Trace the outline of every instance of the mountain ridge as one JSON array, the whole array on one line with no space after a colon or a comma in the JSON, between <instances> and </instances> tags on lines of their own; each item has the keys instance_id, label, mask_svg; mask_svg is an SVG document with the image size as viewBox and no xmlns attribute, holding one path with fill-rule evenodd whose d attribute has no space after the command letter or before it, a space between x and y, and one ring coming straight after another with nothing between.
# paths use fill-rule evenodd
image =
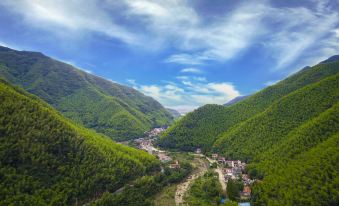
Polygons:
<instances>
[{"instance_id":1,"label":"mountain ridge","mask_svg":"<svg viewBox=\"0 0 339 206\"><path fill-rule=\"evenodd\" d=\"M243 96L239 96L231 100L224 104L224 106L229 106L234 104L249 97L251 95L245 95Z\"/></svg>"},{"instance_id":2,"label":"mountain ridge","mask_svg":"<svg viewBox=\"0 0 339 206\"><path fill-rule=\"evenodd\" d=\"M123 140L136 138L142 136L144 132L154 127L169 125L173 120L172 115L159 103L152 98L145 95L132 88L105 80L105 79L85 72L72 66L46 56L38 52L17 51L4 47L0 47L0 75L8 81L13 84L19 85L29 92L37 95L53 106L67 117L73 120L108 136L116 140Z\"/></svg>"},{"instance_id":3,"label":"mountain ridge","mask_svg":"<svg viewBox=\"0 0 339 206\"><path fill-rule=\"evenodd\" d=\"M226 107L217 105L206 105L186 115L169 128L162 137L159 143L161 146L169 148L193 151L198 147L202 147L206 151L210 151L215 140L218 139L221 134L241 122L265 110L270 104L286 95L287 94L305 86L337 73L337 69L339 62L329 62L331 63L319 64L307 69L304 69L273 85L266 88L235 104Z\"/></svg>"},{"instance_id":4,"label":"mountain ridge","mask_svg":"<svg viewBox=\"0 0 339 206\"><path fill-rule=\"evenodd\" d=\"M174 118L179 118L183 115L181 114L179 114L181 113L177 111L177 110L169 108L166 108L172 115Z\"/></svg>"},{"instance_id":5,"label":"mountain ridge","mask_svg":"<svg viewBox=\"0 0 339 206\"><path fill-rule=\"evenodd\" d=\"M185 150L192 151L199 147L203 147L203 152L207 154L216 153L228 159L239 159L247 163L246 171L252 179L259 180L252 184L251 204L258 205L308 205L313 206L324 205L337 205L339 201L339 193L337 189L339 174L338 152L339 138L338 118L339 114L339 61L335 61L331 60L311 67L307 67L274 85L268 87L235 104L225 107L217 105L206 105L188 114L177 122L165 132L159 143L162 147L178 150Z\"/></svg>"}]
</instances>

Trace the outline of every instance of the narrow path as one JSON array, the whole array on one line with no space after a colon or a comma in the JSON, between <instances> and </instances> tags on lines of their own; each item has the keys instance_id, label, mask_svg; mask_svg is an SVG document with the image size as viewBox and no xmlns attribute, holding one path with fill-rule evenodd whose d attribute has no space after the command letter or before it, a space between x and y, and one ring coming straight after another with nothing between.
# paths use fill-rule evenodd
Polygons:
<instances>
[{"instance_id":1,"label":"narrow path","mask_svg":"<svg viewBox=\"0 0 339 206\"><path fill-rule=\"evenodd\" d=\"M223 192L226 192L226 184L224 178L224 176L222 172L221 167L220 169L219 167L215 169L215 172L217 172L219 177L219 181L222 187Z\"/></svg>"},{"instance_id":2,"label":"narrow path","mask_svg":"<svg viewBox=\"0 0 339 206\"><path fill-rule=\"evenodd\" d=\"M217 172L219 177L219 181L221 185L224 192L226 193L227 186L225 182L223 172L222 174L222 169L218 166L215 170L215 172ZM211 163L211 164L215 162L217 161L212 159L211 159L208 157L205 158Z\"/></svg>"},{"instance_id":3,"label":"narrow path","mask_svg":"<svg viewBox=\"0 0 339 206\"><path fill-rule=\"evenodd\" d=\"M190 184L196 179L201 176L205 174L208 168L208 167L202 158L198 157L194 157L196 158L198 162L194 165L196 168L194 172L183 182L177 185L177 189L175 195L175 200L176 206L181 206L182 204L183 206L185 193L189 190Z\"/></svg>"}]
</instances>

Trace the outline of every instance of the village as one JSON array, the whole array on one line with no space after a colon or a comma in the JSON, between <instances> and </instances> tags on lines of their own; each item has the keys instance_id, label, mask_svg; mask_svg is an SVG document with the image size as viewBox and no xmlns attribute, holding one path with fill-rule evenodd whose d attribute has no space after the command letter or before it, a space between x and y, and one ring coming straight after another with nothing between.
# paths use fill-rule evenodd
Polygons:
<instances>
[{"instance_id":1,"label":"village","mask_svg":"<svg viewBox=\"0 0 339 206\"><path fill-rule=\"evenodd\" d=\"M209 157L202 154L201 148L197 148L194 154L207 159L210 164L210 167L216 166L215 170L221 177L220 182L224 187L225 191L227 183L231 180L235 181L242 182L243 186L243 190L240 192L240 196L241 200L246 200L250 199L251 195L251 188L250 186L255 180L250 179L248 174L245 173L246 163L239 160L229 160L222 156L216 153L213 154ZM163 163L170 163L168 168L175 169L180 169L180 162L170 157L167 151L158 149L159 148L154 147L154 142L158 139L160 134L166 130L166 128L155 128L150 131L145 133L145 137L136 139L134 141L138 148L146 151L150 154L155 156ZM239 203L239 205L244 205L246 204Z\"/></svg>"},{"instance_id":2,"label":"village","mask_svg":"<svg viewBox=\"0 0 339 206\"><path fill-rule=\"evenodd\" d=\"M168 154L166 151L158 149L154 147L154 141L156 141L158 137L161 133L165 131L166 128L162 128L155 128L150 131L145 133L147 137L135 139L134 141L138 146L138 148L146 151L150 154L155 156L163 163L168 163L172 161L172 159ZM177 169L180 168L180 165L178 161L176 159L172 165L171 163L169 167L173 169Z\"/></svg>"},{"instance_id":3,"label":"village","mask_svg":"<svg viewBox=\"0 0 339 206\"><path fill-rule=\"evenodd\" d=\"M251 196L251 190L250 186L255 180L250 179L248 174L245 173L246 163L239 160L228 160L225 158L215 153L211 155L213 159L207 158L210 162L211 164L215 162L218 166L218 169L221 170L222 176L223 174L223 179L227 185L229 180L242 181L243 186L243 190L241 193L241 199L245 200L250 198ZM200 153L201 152L198 148L196 152L196 153Z\"/></svg>"}]
</instances>

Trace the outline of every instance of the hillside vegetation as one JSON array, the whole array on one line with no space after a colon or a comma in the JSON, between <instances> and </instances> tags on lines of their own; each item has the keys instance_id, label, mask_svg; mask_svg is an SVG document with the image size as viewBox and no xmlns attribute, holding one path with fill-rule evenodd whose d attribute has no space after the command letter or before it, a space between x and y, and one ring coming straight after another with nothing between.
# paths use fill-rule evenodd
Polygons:
<instances>
[{"instance_id":1,"label":"hillside vegetation","mask_svg":"<svg viewBox=\"0 0 339 206\"><path fill-rule=\"evenodd\" d=\"M217 140L214 145L219 151L227 156L248 161L254 159L263 152L270 148L275 144L280 145L284 141L287 134L297 128L301 125L316 117L323 112L332 107L335 103L339 101L339 74L338 74L313 84L309 85L290 94L271 104L264 112L260 113L230 129Z\"/></svg>"},{"instance_id":2,"label":"hillside vegetation","mask_svg":"<svg viewBox=\"0 0 339 206\"><path fill-rule=\"evenodd\" d=\"M229 158L239 158L251 163L248 169L254 178L264 178L262 182L256 184L253 188L253 204L258 205L335 205L339 203L339 193L337 189L339 181L339 149L339 73L298 90L273 103L267 110L232 128L221 136L215 143L215 150Z\"/></svg>"},{"instance_id":3,"label":"hillside vegetation","mask_svg":"<svg viewBox=\"0 0 339 206\"><path fill-rule=\"evenodd\" d=\"M252 197L251 201L253 205L266 205L273 206L288 205L292 206L299 205L322 206L339 205L339 151L339 63L336 58L332 58L312 67L308 67L286 79L251 96L233 105L225 107L214 105L207 105L189 114L174 124L163 137L160 143L163 146L176 149L192 150L198 147L203 147L205 152L216 152L224 156L228 159L240 159L249 163L247 169L251 177L260 180L252 186Z\"/></svg>"},{"instance_id":4,"label":"hillside vegetation","mask_svg":"<svg viewBox=\"0 0 339 206\"><path fill-rule=\"evenodd\" d=\"M221 185L220 184L218 178L218 174L213 172L214 171L208 171L208 172L193 182L185 199L185 201L188 205L193 206L215 206L220 205L221 200L224 196Z\"/></svg>"},{"instance_id":5,"label":"hillside vegetation","mask_svg":"<svg viewBox=\"0 0 339 206\"><path fill-rule=\"evenodd\" d=\"M131 88L120 85L77 69L70 65L55 60L36 52L17 51L4 47L0 47L0 76L4 78L11 83L22 87L29 92L38 96L50 104L67 117L87 127L91 128L116 140L124 140L138 137L151 128L170 124L173 119L172 115L159 103L153 99Z\"/></svg>"},{"instance_id":6,"label":"hillside vegetation","mask_svg":"<svg viewBox=\"0 0 339 206\"><path fill-rule=\"evenodd\" d=\"M200 147L205 151L210 151L214 143L219 137L222 134L232 128L264 111L271 106L271 104L283 98L287 95L306 86L317 82L338 72L339 62L329 62L306 68L273 86L268 87L257 93L235 104L226 107L219 105L206 105L188 114L170 127L164 134L159 144L164 147L168 148L193 151L195 148Z\"/></svg>"},{"instance_id":7,"label":"hillside vegetation","mask_svg":"<svg viewBox=\"0 0 339 206\"><path fill-rule=\"evenodd\" d=\"M37 97L29 94L20 89L13 87L1 80L0 85L0 205L80 205L95 200L105 192L113 192L127 183L158 168L159 162L153 157L142 151L134 149L115 143L107 137L77 125L66 119L51 107Z\"/></svg>"},{"instance_id":8,"label":"hillside vegetation","mask_svg":"<svg viewBox=\"0 0 339 206\"><path fill-rule=\"evenodd\" d=\"M256 170L260 173L264 174L264 178L262 182L254 186L253 191L253 201L258 205L308 205L312 206L325 205L338 205L339 201L339 193L338 189L339 179L339 155L338 151L339 145L339 102L335 105L311 120L303 124L299 127L288 134L282 143L273 147L260 155L260 162L251 165L252 171Z\"/></svg>"}]
</instances>

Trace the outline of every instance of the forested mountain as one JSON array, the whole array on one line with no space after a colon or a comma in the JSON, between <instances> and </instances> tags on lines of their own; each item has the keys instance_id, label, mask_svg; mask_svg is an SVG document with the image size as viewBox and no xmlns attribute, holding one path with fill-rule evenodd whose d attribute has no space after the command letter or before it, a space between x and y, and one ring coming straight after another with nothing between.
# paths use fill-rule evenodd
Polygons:
<instances>
[{"instance_id":1,"label":"forested mountain","mask_svg":"<svg viewBox=\"0 0 339 206\"><path fill-rule=\"evenodd\" d=\"M219 151L227 156L248 161L251 160L257 160L259 155L276 145L280 146L286 139L286 136L292 131L311 120L335 105L339 100L339 74L326 78L316 83L311 84L293 92L274 102L264 111L237 125L230 129L225 133L215 142L214 147Z\"/></svg>"},{"instance_id":2,"label":"forested mountain","mask_svg":"<svg viewBox=\"0 0 339 206\"><path fill-rule=\"evenodd\" d=\"M339 193L338 189L339 177L339 155L338 151L339 145L339 104L338 101L335 105L311 120L306 122L289 133L280 144L275 144L272 148L261 154L257 157L257 162L251 165L251 171L255 170L257 174L265 175L263 181L253 186L253 201L258 205L305 205L316 206L323 205L330 206L338 205L339 201Z\"/></svg>"},{"instance_id":3,"label":"forested mountain","mask_svg":"<svg viewBox=\"0 0 339 206\"><path fill-rule=\"evenodd\" d=\"M206 105L188 114L169 128L163 136L159 144L164 147L185 150L193 150L198 147L202 147L204 151L209 151L216 140L220 136L231 128L235 127L260 114L272 106L272 104L284 98L290 94L308 85L319 82L321 80L334 75L338 73L339 63L338 61L331 61L327 63L323 63L310 67L304 69L286 79L255 94L235 104L226 107L217 105ZM334 84L331 88L335 89Z\"/></svg>"},{"instance_id":4,"label":"forested mountain","mask_svg":"<svg viewBox=\"0 0 339 206\"><path fill-rule=\"evenodd\" d=\"M167 125L173 120L172 115L159 103L153 99L131 88L120 85L77 69L72 66L50 58L40 53L36 52L17 51L4 47L0 47L0 76L4 78L11 83L22 87L29 92L38 96L50 104L58 110L65 116L73 120L108 136L116 140L122 140L134 138L141 135L152 127Z\"/></svg>"},{"instance_id":5,"label":"forested mountain","mask_svg":"<svg viewBox=\"0 0 339 206\"><path fill-rule=\"evenodd\" d=\"M135 178L153 171L158 168L159 162L155 158L142 151L133 149L113 142L112 140L105 136L79 126L62 116L55 110L37 97L12 86L0 79L0 205L82 205L98 198L105 192L113 192Z\"/></svg>"},{"instance_id":6,"label":"forested mountain","mask_svg":"<svg viewBox=\"0 0 339 206\"><path fill-rule=\"evenodd\" d=\"M207 105L189 114L170 128L161 141L161 145L173 148L184 149L193 149L200 146L204 147L206 151L216 152L230 159L234 158L243 160L250 164L247 169L252 178L262 179L253 185L252 205L308 205L312 206L325 205L338 205L339 201L338 185L339 181L339 86L339 62L333 57L315 66L306 68L273 86L269 87L234 105L223 107L216 105Z\"/></svg>"},{"instance_id":7,"label":"forested mountain","mask_svg":"<svg viewBox=\"0 0 339 206\"><path fill-rule=\"evenodd\" d=\"M177 149L185 151L193 151L197 148L201 146L204 151L211 148L214 142L217 135L224 131L221 125L224 120L227 113L224 106L220 105L206 105L197 109L193 112L187 114L165 131L159 142L160 146L173 149Z\"/></svg>"},{"instance_id":8,"label":"forested mountain","mask_svg":"<svg viewBox=\"0 0 339 206\"><path fill-rule=\"evenodd\" d=\"M176 117L176 119L181 117L182 115L177 111L173 109L167 108L166 108L172 115L175 119Z\"/></svg>"}]
</instances>

